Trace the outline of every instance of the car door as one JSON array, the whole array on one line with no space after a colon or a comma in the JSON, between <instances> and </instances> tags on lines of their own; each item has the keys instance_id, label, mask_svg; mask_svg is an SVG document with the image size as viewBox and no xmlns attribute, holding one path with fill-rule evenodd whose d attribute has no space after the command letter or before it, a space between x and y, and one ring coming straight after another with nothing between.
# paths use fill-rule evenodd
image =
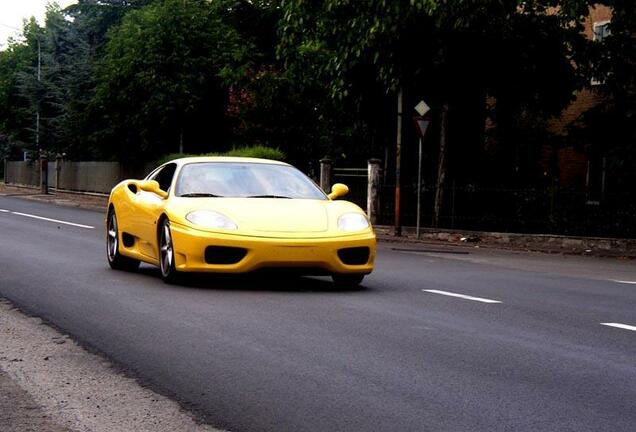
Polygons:
<instances>
[{"instance_id":1,"label":"car door","mask_svg":"<svg viewBox=\"0 0 636 432\"><path fill-rule=\"evenodd\" d=\"M167 200L162 198L152 192L139 191L135 196L135 213L137 233L139 241L139 251L145 255L154 258L158 258L157 239L157 228L156 223L162 213ZM177 166L174 162L162 167L149 176L147 180L154 180L158 182L162 190L169 193L172 185Z\"/></svg>"}]
</instances>

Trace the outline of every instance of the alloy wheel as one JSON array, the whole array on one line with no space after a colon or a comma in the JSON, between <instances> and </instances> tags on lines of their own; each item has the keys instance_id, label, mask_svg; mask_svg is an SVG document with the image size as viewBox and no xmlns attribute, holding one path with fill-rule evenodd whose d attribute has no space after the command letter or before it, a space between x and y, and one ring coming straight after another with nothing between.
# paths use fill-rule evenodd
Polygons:
<instances>
[{"instance_id":1,"label":"alloy wheel","mask_svg":"<svg viewBox=\"0 0 636 432\"><path fill-rule=\"evenodd\" d=\"M116 215L113 211L109 218L107 230L107 248L108 258L111 262L115 260L117 256L118 250L118 235Z\"/></svg>"},{"instance_id":2,"label":"alloy wheel","mask_svg":"<svg viewBox=\"0 0 636 432\"><path fill-rule=\"evenodd\" d=\"M169 276L172 271L174 259L174 253L172 240L169 225L167 221L163 225L161 234L160 251L160 264L162 275L165 277Z\"/></svg>"}]
</instances>

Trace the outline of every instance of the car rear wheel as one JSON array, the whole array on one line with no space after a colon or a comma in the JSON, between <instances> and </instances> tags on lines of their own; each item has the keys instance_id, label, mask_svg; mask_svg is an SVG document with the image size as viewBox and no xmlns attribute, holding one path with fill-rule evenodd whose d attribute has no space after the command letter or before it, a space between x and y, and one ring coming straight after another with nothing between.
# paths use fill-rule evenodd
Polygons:
<instances>
[{"instance_id":1,"label":"car rear wheel","mask_svg":"<svg viewBox=\"0 0 636 432\"><path fill-rule=\"evenodd\" d=\"M181 278L179 273L175 267L175 259L174 246L171 233L169 220L165 219L161 222L159 237L160 267L162 278L166 283L176 283Z\"/></svg>"},{"instance_id":2,"label":"car rear wheel","mask_svg":"<svg viewBox=\"0 0 636 432\"><path fill-rule=\"evenodd\" d=\"M358 287L364 279L365 274L333 274L332 277L334 284L339 288L349 289Z\"/></svg>"},{"instance_id":3,"label":"car rear wheel","mask_svg":"<svg viewBox=\"0 0 636 432\"><path fill-rule=\"evenodd\" d=\"M119 235L117 219L114 209L108 213L106 247L107 245L107 254L108 262L111 268L117 270L122 270L131 271L137 269L140 263L139 261L122 255L119 251Z\"/></svg>"}]
</instances>

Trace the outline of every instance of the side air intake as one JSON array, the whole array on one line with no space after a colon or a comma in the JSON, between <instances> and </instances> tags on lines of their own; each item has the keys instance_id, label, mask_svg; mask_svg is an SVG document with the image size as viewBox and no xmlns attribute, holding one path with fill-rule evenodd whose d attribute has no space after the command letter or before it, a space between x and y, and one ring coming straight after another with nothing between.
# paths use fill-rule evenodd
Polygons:
<instances>
[{"instance_id":1,"label":"side air intake","mask_svg":"<svg viewBox=\"0 0 636 432\"><path fill-rule=\"evenodd\" d=\"M215 246L208 246L205 250L205 260L207 264L226 265L235 264L241 261L247 255L247 249L235 247Z\"/></svg>"},{"instance_id":2,"label":"side air intake","mask_svg":"<svg viewBox=\"0 0 636 432\"><path fill-rule=\"evenodd\" d=\"M362 265L367 263L369 259L370 253L370 249L367 247L355 247L351 248L345 248L337 250L338 256L343 263L347 265Z\"/></svg>"}]
</instances>

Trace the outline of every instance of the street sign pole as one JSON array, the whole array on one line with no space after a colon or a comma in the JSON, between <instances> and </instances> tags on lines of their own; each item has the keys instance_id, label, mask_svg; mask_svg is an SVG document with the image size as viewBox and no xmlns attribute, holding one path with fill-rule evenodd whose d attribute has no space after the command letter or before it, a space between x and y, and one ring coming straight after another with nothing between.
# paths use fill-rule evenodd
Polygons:
<instances>
[{"instance_id":1,"label":"street sign pole","mask_svg":"<svg viewBox=\"0 0 636 432\"><path fill-rule=\"evenodd\" d=\"M419 143L419 147L418 170L418 183L417 206L417 216L416 231L416 235L419 240L420 237L420 231L421 209L421 187L422 177L421 173L422 165L422 139L420 136Z\"/></svg>"},{"instance_id":2,"label":"street sign pole","mask_svg":"<svg viewBox=\"0 0 636 432\"><path fill-rule=\"evenodd\" d=\"M418 168L417 196L416 225L416 236L419 240L420 236L421 205L422 171L422 148L423 140L430 124L430 119L423 117L430 111L430 107L422 100L414 108L420 116L418 117L414 117L415 125L419 135L419 145Z\"/></svg>"}]
</instances>

